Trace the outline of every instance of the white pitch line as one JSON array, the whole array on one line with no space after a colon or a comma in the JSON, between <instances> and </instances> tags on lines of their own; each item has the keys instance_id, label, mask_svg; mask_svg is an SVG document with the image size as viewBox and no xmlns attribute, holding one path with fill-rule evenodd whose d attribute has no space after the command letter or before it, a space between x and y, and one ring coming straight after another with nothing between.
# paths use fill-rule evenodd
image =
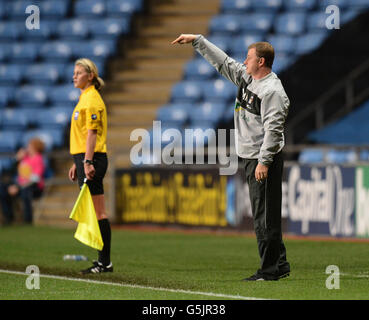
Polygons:
<instances>
[{"instance_id":1,"label":"white pitch line","mask_svg":"<svg viewBox=\"0 0 369 320\"><path fill-rule=\"evenodd\" d=\"M77 278L54 275L39 274L41 278L47 278L52 279L72 281L88 283L115 286L120 287L124 287L142 289L157 291L162 291L176 293L180 293L198 295L208 296L213 297L217 297L229 299L246 300L266 300L268 299L253 297L249 297L237 295L231 295L218 293L206 292L194 291L179 289L174 289L158 287L154 287L141 285L136 285L123 283L119 283L104 281L93 280L89 279ZM0 273L19 275L29 276L30 274L24 272L8 270L0 269Z\"/></svg>"},{"instance_id":2,"label":"white pitch line","mask_svg":"<svg viewBox=\"0 0 369 320\"><path fill-rule=\"evenodd\" d=\"M359 278L369 278L369 274L356 274L358 275L354 274L344 273L340 272L339 275L345 276L349 276Z\"/></svg>"}]
</instances>

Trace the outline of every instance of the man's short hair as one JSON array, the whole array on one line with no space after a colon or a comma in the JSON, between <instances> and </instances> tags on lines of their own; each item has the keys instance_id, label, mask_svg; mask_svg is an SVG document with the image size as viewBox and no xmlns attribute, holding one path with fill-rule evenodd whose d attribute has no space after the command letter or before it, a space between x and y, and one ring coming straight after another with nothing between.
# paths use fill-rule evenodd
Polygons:
<instances>
[{"instance_id":1,"label":"man's short hair","mask_svg":"<svg viewBox=\"0 0 369 320\"><path fill-rule=\"evenodd\" d=\"M273 60L274 62L274 57L275 55L273 46L270 43L266 42L257 42L250 45L249 45L248 49L250 49L255 48L256 52L256 54L259 58L263 57L265 60L265 65L270 68L272 68Z\"/></svg>"}]
</instances>

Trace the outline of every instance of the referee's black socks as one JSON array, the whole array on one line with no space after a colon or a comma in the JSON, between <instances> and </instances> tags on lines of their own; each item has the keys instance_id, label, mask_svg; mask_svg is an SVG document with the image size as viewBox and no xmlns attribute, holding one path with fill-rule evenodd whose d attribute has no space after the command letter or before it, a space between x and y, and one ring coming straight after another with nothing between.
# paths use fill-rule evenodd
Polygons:
<instances>
[{"instance_id":1,"label":"referee's black socks","mask_svg":"<svg viewBox=\"0 0 369 320\"><path fill-rule=\"evenodd\" d=\"M111 231L110 224L108 219L102 219L98 221L102 238L104 245L102 250L98 251L99 255L98 261L100 262L105 266L109 265L110 263L110 257L111 237Z\"/></svg>"}]
</instances>

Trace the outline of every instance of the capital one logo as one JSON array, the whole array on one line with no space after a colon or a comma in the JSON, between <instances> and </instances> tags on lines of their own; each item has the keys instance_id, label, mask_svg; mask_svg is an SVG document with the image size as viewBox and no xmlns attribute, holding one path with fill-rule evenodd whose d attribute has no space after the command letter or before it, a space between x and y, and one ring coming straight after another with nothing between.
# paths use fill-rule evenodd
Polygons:
<instances>
[{"instance_id":1,"label":"capital one logo","mask_svg":"<svg viewBox=\"0 0 369 320\"><path fill-rule=\"evenodd\" d=\"M330 15L326 18L325 23L326 28L330 30L335 29L340 29L340 11L338 6L334 5L330 5L326 7L325 13Z\"/></svg>"},{"instance_id":2,"label":"capital one logo","mask_svg":"<svg viewBox=\"0 0 369 320\"><path fill-rule=\"evenodd\" d=\"M26 18L25 25L28 30L40 29L40 10L38 6L34 5L30 5L26 7L25 13L30 15Z\"/></svg>"}]
</instances>

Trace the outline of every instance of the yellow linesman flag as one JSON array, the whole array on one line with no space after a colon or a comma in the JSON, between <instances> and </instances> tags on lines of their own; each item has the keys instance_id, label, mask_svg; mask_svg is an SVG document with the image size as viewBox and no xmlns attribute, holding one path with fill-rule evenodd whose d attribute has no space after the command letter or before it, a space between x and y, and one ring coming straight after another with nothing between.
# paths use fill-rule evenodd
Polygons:
<instances>
[{"instance_id":1,"label":"yellow linesman flag","mask_svg":"<svg viewBox=\"0 0 369 320\"><path fill-rule=\"evenodd\" d=\"M78 226L76 231L74 237L82 243L98 250L102 250L103 246L103 242L100 230L98 223L94 206L88 185L84 183L69 218L74 220L78 222Z\"/></svg>"}]
</instances>

